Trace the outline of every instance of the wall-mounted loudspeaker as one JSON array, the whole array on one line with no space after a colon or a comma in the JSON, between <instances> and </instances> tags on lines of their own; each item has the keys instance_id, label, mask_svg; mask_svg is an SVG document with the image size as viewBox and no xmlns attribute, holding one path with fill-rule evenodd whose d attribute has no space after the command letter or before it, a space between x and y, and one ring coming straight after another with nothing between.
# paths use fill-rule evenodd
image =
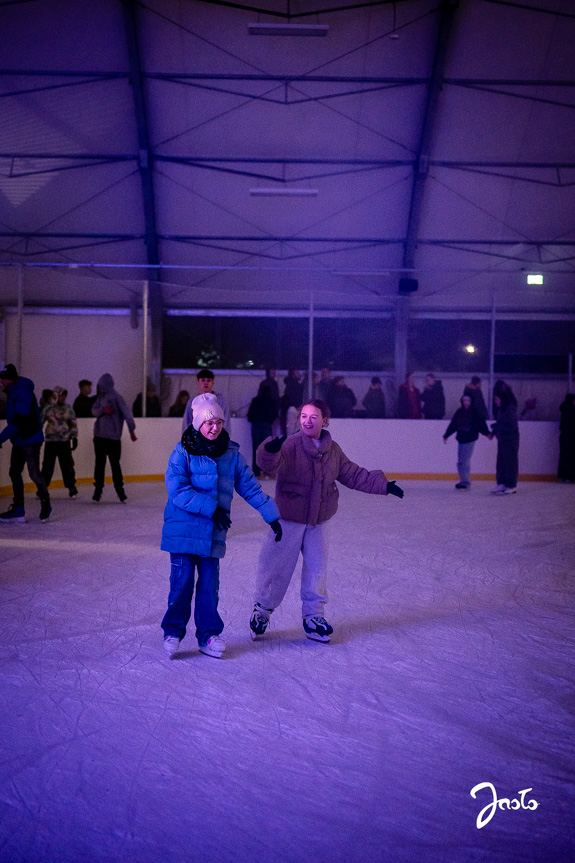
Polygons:
<instances>
[{"instance_id":1,"label":"wall-mounted loudspeaker","mask_svg":"<svg viewBox=\"0 0 575 863\"><path fill-rule=\"evenodd\" d=\"M400 278L399 283L399 294L408 294L414 292L418 290L418 282L416 279L408 278Z\"/></svg>"}]
</instances>

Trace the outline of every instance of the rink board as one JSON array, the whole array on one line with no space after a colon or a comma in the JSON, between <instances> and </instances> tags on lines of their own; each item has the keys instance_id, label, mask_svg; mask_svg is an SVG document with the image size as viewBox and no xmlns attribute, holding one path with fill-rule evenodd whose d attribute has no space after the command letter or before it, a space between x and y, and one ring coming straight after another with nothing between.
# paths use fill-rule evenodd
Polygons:
<instances>
[{"instance_id":1,"label":"rink board","mask_svg":"<svg viewBox=\"0 0 575 863\"><path fill-rule=\"evenodd\" d=\"M447 421L413 420L368 420L341 419L330 421L330 432L350 459L369 469L382 469L391 479L456 480L457 443L453 435L445 445L442 438L447 426ZM137 419L136 432L138 439L135 443L131 441L125 427L122 443L122 468L126 482L163 481L168 459L181 434L181 420L166 418ZM548 481L556 478L558 455L558 424L554 422L522 422L520 426L519 481ZM79 445L74 454L78 484L92 483L94 461L92 440L93 420L79 419ZM481 436L475 447L472 462L472 480L491 480L495 478L496 443ZM231 437L239 443L245 458L251 462L251 426L245 418L231 418ZM11 495L9 468L11 445L5 444L0 451L0 495ZM62 487L60 470L57 465L52 483L54 488ZM33 487L29 482L26 489L30 491ZM111 482L109 469L106 477Z\"/></svg>"}]
</instances>

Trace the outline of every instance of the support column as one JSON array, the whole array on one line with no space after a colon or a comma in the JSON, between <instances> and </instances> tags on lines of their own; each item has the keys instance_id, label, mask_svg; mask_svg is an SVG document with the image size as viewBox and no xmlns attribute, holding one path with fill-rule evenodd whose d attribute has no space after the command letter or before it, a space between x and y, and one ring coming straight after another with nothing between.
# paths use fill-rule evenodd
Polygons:
<instances>
[{"instance_id":1,"label":"support column","mask_svg":"<svg viewBox=\"0 0 575 863\"><path fill-rule=\"evenodd\" d=\"M148 276L149 290L149 305L151 329L151 354L149 358L149 375L160 393L162 361L162 345L163 301L161 283L161 271L157 265L160 264L153 176L153 155L150 144L148 127L144 80L139 45L137 22L137 8L139 4L132 0L120 0L123 10L132 90L137 128L139 154L138 165L141 181L147 262L150 267Z\"/></svg>"},{"instance_id":2,"label":"support column","mask_svg":"<svg viewBox=\"0 0 575 863\"><path fill-rule=\"evenodd\" d=\"M395 379L397 389L404 382L407 371L407 351L409 300L408 295L399 295L396 299L395 334Z\"/></svg>"},{"instance_id":3,"label":"support column","mask_svg":"<svg viewBox=\"0 0 575 863\"><path fill-rule=\"evenodd\" d=\"M21 263L18 267L18 285L17 308L17 350L16 365L18 374L21 374L23 353L23 316L24 294L24 268Z\"/></svg>"},{"instance_id":4,"label":"support column","mask_svg":"<svg viewBox=\"0 0 575 863\"><path fill-rule=\"evenodd\" d=\"M309 318L308 341L308 390L307 397L311 400L313 397L313 381L314 359L314 312L313 291L310 294L310 311Z\"/></svg>"},{"instance_id":5,"label":"support column","mask_svg":"<svg viewBox=\"0 0 575 863\"><path fill-rule=\"evenodd\" d=\"M496 337L496 293L494 290L492 297L491 326L490 348L489 365L488 407L488 413L489 419L493 419L493 400L494 378L495 341Z\"/></svg>"}]
</instances>

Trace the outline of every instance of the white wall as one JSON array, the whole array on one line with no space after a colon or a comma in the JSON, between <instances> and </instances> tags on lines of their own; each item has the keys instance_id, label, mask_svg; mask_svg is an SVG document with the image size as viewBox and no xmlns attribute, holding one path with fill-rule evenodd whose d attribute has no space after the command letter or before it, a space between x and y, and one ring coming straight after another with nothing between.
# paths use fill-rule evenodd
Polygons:
<instances>
[{"instance_id":1,"label":"white wall","mask_svg":"<svg viewBox=\"0 0 575 863\"><path fill-rule=\"evenodd\" d=\"M129 315L37 315L23 315L22 364L18 370L21 374L34 380L36 395L40 396L42 389L59 385L68 389L70 402L78 395L78 380L85 378L93 381L95 394L97 380L105 372L112 374L117 389L131 406L137 393L142 390L142 328L132 329ZM17 316L9 315L5 318L6 340L6 361L17 364Z\"/></svg>"},{"instance_id":2,"label":"white wall","mask_svg":"<svg viewBox=\"0 0 575 863\"><path fill-rule=\"evenodd\" d=\"M445 445L442 439L447 423L442 421L378 420L331 420L330 431L349 458L369 469L381 469L391 477L451 479L456 476L457 445L453 437ZM123 440L122 468L127 482L137 479L161 479L165 472L170 453L181 436L181 421L177 419L137 419L136 432L138 439L134 444L125 432ZM558 428L556 423L532 422L520 424L521 443L519 456L520 478L551 478L556 476L558 453ZM78 477L89 483L93 475L92 419L79 420L79 446L74 455ZM481 437L476 446L472 462L472 473L479 478L492 478L495 469L496 443ZM238 442L245 457L251 464L251 426L245 419L233 418L231 436ZM8 474L11 446L8 442L0 451L0 494L10 494L10 483ZM61 475L57 466L53 480L59 480Z\"/></svg>"}]
</instances>

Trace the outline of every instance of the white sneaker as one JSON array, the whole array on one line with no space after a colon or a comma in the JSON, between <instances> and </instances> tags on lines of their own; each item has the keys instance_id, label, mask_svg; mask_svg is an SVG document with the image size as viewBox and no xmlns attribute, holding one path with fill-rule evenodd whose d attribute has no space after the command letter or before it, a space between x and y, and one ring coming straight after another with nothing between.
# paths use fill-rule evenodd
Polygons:
<instances>
[{"instance_id":1,"label":"white sneaker","mask_svg":"<svg viewBox=\"0 0 575 863\"><path fill-rule=\"evenodd\" d=\"M181 641L177 637L168 635L164 637L164 648L169 655L172 656L176 653L179 647Z\"/></svg>"},{"instance_id":2,"label":"white sneaker","mask_svg":"<svg viewBox=\"0 0 575 863\"><path fill-rule=\"evenodd\" d=\"M200 645L199 648L200 652L219 659L226 648L225 642L217 635L214 635L209 637L207 641L204 645Z\"/></svg>"},{"instance_id":3,"label":"white sneaker","mask_svg":"<svg viewBox=\"0 0 575 863\"><path fill-rule=\"evenodd\" d=\"M494 495L499 495L503 493L506 487L504 485L500 484L496 486L492 489L491 489L490 493Z\"/></svg>"},{"instance_id":4,"label":"white sneaker","mask_svg":"<svg viewBox=\"0 0 575 863\"><path fill-rule=\"evenodd\" d=\"M500 493L506 495L515 494L517 490L516 487L510 488L512 487L504 487L503 491Z\"/></svg>"}]
</instances>

